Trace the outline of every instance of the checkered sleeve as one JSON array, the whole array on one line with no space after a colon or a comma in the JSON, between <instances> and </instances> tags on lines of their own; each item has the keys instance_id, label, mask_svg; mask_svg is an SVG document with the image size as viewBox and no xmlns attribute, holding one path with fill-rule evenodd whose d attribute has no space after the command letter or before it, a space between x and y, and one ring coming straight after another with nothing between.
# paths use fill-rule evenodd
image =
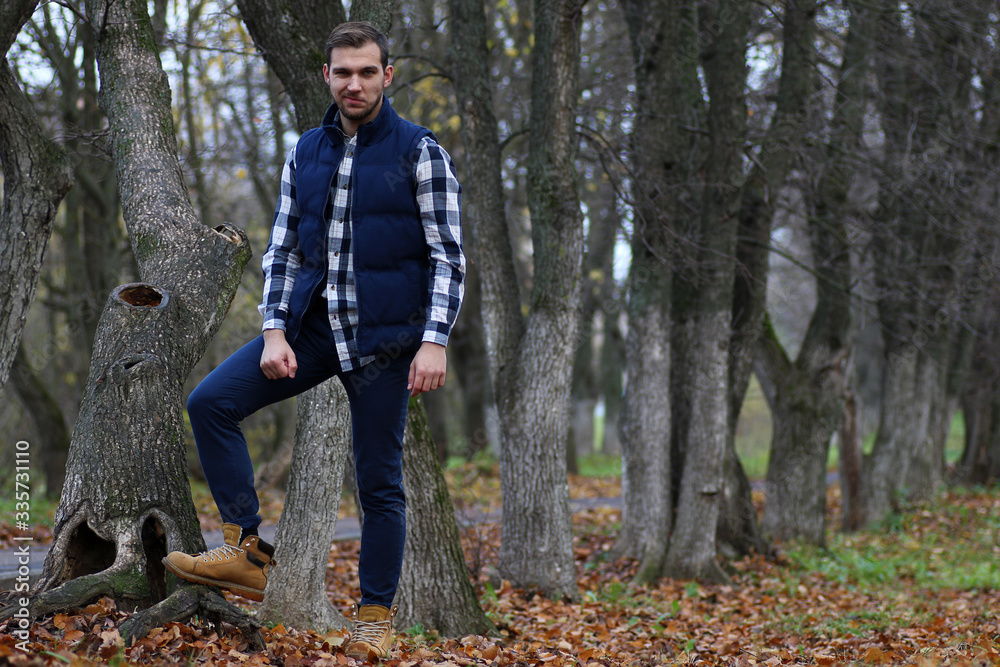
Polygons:
<instances>
[{"instance_id":1,"label":"checkered sleeve","mask_svg":"<svg viewBox=\"0 0 1000 667\"><path fill-rule=\"evenodd\" d=\"M463 300L466 262L462 247L460 200L461 190L451 158L434 140L429 137L421 141L416 169L417 192L416 198L429 251L431 266L427 320L422 340L446 345Z\"/></svg>"},{"instance_id":2,"label":"checkered sleeve","mask_svg":"<svg viewBox=\"0 0 1000 667\"><path fill-rule=\"evenodd\" d=\"M258 309L264 319L262 329L285 329L290 297L295 278L301 264L303 255L298 243L297 226L300 219L296 201L294 147L289 153L283 168L279 193L268 248L262 259L264 279L263 300Z\"/></svg>"}]
</instances>

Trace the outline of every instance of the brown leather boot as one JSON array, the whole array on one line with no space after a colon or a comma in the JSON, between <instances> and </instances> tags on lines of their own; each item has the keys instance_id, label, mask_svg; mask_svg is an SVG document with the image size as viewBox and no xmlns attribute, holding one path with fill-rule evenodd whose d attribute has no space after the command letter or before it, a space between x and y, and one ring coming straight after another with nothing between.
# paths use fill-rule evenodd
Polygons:
<instances>
[{"instance_id":1,"label":"brown leather boot","mask_svg":"<svg viewBox=\"0 0 1000 667\"><path fill-rule=\"evenodd\" d=\"M269 568L276 565L274 558L274 547L255 535L247 536L241 540L241 528L238 524L223 524L224 545L205 552L191 555L176 551L169 553L162 561L168 570L186 581L220 587L243 597L257 601L263 601Z\"/></svg>"},{"instance_id":2,"label":"brown leather boot","mask_svg":"<svg viewBox=\"0 0 1000 667\"><path fill-rule=\"evenodd\" d=\"M355 626L348 641L346 652L349 657L364 660L374 660L387 657L393 645L392 628L392 621L398 610L398 606L394 606L390 609L379 605L364 605L359 607L355 604L354 609Z\"/></svg>"}]
</instances>

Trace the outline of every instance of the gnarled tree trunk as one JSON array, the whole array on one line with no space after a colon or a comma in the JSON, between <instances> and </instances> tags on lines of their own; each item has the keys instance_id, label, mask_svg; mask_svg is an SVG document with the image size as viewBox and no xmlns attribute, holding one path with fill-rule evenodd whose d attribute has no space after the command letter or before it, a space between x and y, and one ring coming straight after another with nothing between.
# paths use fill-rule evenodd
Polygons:
<instances>
[{"instance_id":1,"label":"gnarled tree trunk","mask_svg":"<svg viewBox=\"0 0 1000 667\"><path fill-rule=\"evenodd\" d=\"M102 75L101 104L110 121L111 145L123 203L123 212L143 281L115 289L99 322L91 370L71 444L65 486L56 516L54 541L28 607L33 617L62 606L78 606L100 595L111 595L134 606L155 603L167 590L160 558L171 550L197 551L204 546L187 482L181 404L183 382L222 322L251 253L245 234L231 227L206 228L197 220L181 180L166 75L161 69L145 2L120 2L109 5L96 1L87 3L87 15L98 33L97 52ZM183 609L193 614L200 605L220 609L208 599L225 602L202 587L185 587L176 598L135 616L121 631L126 640L184 600ZM257 639L252 621L232 608L225 614Z\"/></svg>"}]
</instances>

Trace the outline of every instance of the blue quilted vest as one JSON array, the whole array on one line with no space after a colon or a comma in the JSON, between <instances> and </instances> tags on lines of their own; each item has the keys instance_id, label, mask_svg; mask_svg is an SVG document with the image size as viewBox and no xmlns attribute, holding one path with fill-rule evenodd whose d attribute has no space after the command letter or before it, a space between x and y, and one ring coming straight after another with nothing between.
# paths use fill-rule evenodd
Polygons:
<instances>
[{"instance_id":1,"label":"blue quilted vest","mask_svg":"<svg viewBox=\"0 0 1000 667\"><path fill-rule=\"evenodd\" d=\"M393 355L419 347L425 323L430 274L428 250L416 201L415 167L419 156L417 145L430 131L398 117L385 97L378 117L358 129L352 177L350 211L359 318L356 340L361 356L385 352ZM296 198L300 215L297 232L304 259L293 285L286 328L289 342L296 338L305 309L326 283L328 227L333 184L346 146L334 122L338 108L331 104L320 127L304 132L296 147Z\"/></svg>"}]
</instances>

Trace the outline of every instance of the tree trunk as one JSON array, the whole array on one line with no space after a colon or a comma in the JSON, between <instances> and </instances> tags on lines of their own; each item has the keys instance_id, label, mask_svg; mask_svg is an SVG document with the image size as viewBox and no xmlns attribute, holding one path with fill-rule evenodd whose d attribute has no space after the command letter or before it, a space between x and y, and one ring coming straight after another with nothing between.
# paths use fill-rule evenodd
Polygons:
<instances>
[{"instance_id":1,"label":"tree trunk","mask_svg":"<svg viewBox=\"0 0 1000 667\"><path fill-rule=\"evenodd\" d=\"M457 452L470 459L478 453L487 451L490 445L486 417L488 408L492 403L490 397L489 364L486 347L485 333L483 328L481 291L478 267L470 261L465 281L466 289L461 313L449 340L450 360L454 374L461 386L463 401L462 431L465 441L465 451ZM475 252L466 242L466 256L474 256Z\"/></svg>"},{"instance_id":2,"label":"tree trunk","mask_svg":"<svg viewBox=\"0 0 1000 667\"><path fill-rule=\"evenodd\" d=\"M109 119L112 153L122 194L124 215L144 282L115 289L99 322L91 371L70 448L65 486L55 519L54 539L29 607L33 616L51 609L54 603L79 606L100 595L110 595L132 606L149 604L163 597L167 589L160 558L170 550L196 551L204 546L187 482L181 404L183 382L222 322L251 253L245 234L229 227L210 229L200 225L187 198L179 167L166 76L160 65L145 3L123 2L109 6L95 1L87 4L88 17L98 28L98 58L102 74L101 104ZM141 613L128 628L143 627Z\"/></svg>"},{"instance_id":3,"label":"tree trunk","mask_svg":"<svg viewBox=\"0 0 1000 667\"><path fill-rule=\"evenodd\" d=\"M350 623L331 603L327 594L325 575L336 528L348 450L351 442L351 422L347 396L339 379L333 378L297 397L298 418L288 486L283 510L275 532L276 559L280 566L272 570L258 617L287 627L310 628L323 632L329 629L350 627Z\"/></svg>"},{"instance_id":4,"label":"tree trunk","mask_svg":"<svg viewBox=\"0 0 1000 667\"><path fill-rule=\"evenodd\" d=\"M606 174L600 174L595 185L596 195L589 197L587 203L591 213L582 275L581 302L581 325L573 368L572 429L573 436L569 444L568 456L587 457L595 452L595 410L600 394L600 381L595 354L595 317L600 309L603 316L607 316L605 305L609 302L614 283L613 272L613 257L619 222L616 207L616 194Z\"/></svg>"},{"instance_id":5,"label":"tree trunk","mask_svg":"<svg viewBox=\"0 0 1000 667\"><path fill-rule=\"evenodd\" d=\"M236 0L243 21L260 52L281 81L294 104L298 129L300 133L317 126L331 102L329 89L324 85L321 73L325 60L324 43L334 27L348 20L342 2L325 0L299 0L295 2L278 2L274 0ZM391 21L375 24L387 31ZM361 14L355 7L353 17Z\"/></svg>"},{"instance_id":6,"label":"tree trunk","mask_svg":"<svg viewBox=\"0 0 1000 667\"><path fill-rule=\"evenodd\" d=\"M60 202L71 186L69 161L63 150L44 136L34 112L17 83L6 60L6 55L16 36L37 5L34 0L9 0L0 9L0 88L0 159L4 180L3 205L0 214L0 248L4 248L0 261L0 394L5 384L20 341L27 312L33 300L53 221Z\"/></svg>"},{"instance_id":7,"label":"tree trunk","mask_svg":"<svg viewBox=\"0 0 1000 667\"><path fill-rule=\"evenodd\" d=\"M527 323L514 296L519 293L504 206L499 147L486 43L486 18L481 2L452 0L449 5L453 26L450 58L454 71L453 79L463 120L462 130L468 160L469 210L483 282L483 313L501 428L501 478L505 489L499 570L517 586L541 591L552 597L577 597L565 461L572 354L578 320L580 263L582 255L582 220L574 177L576 82L578 60L580 7L568 3L542 2L536 7L530 173L535 269L532 309Z\"/></svg>"},{"instance_id":8,"label":"tree trunk","mask_svg":"<svg viewBox=\"0 0 1000 667\"><path fill-rule=\"evenodd\" d=\"M676 522L664 569L668 576L724 581L729 579L718 565L715 530L704 529L718 526L724 494L724 469L729 429L729 349L733 287L733 270L742 168L742 145L745 140L746 120L745 98L747 37L752 6L733 0L716 0L700 3L699 20L705 28L721 26L715 39L702 54L710 102L708 114L709 149L706 178L701 207L699 245L699 288L697 301L690 304L689 336L685 336L683 352L690 360L687 372L693 380L690 397L690 420L678 443L684 458Z\"/></svg>"},{"instance_id":9,"label":"tree trunk","mask_svg":"<svg viewBox=\"0 0 1000 667\"><path fill-rule=\"evenodd\" d=\"M428 629L434 629L444 636L497 635L497 630L479 606L459 538L458 525L423 407L419 401L411 399L404 439L404 484L407 490L406 535L402 572L396 602L400 608L396 623L401 629L419 624Z\"/></svg>"},{"instance_id":10,"label":"tree trunk","mask_svg":"<svg viewBox=\"0 0 1000 667\"><path fill-rule=\"evenodd\" d=\"M826 467L832 435L837 432L843 410L842 400L845 382L843 366L835 360L818 369L808 361L826 361L830 353L821 354L817 351L777 372L765 372L760 375L781 378L777 386L762 381L773 416L774 431L766 482L766 501L763 520L764 529L771 538L784 541L798 539L823 547L826 542ZM774 347L778 345L771 329L763 346ZM778 353L761 352L762 357Z\"/></svg>"},{"instance_id":11,"label":"tree trunk","mask_svg":"<svg viewBox=\"0 0 1000 667\"><path fill-rule=\"evenodd\" d=\"M670 340L669 270L662 259L651 255L642 234L637 231L633 237L633 253L629 294L629 329L626 345L627 386L621 417L623 518L615 552L638 559L640 563L634 582L640 584L654 581L660 577L672 527L672 501L670 439Z\"/></svg>"},{"instance_id":12,"label":"tree trunk","mask_svg":"<svg viewBox=\"0 0 1000 667\"><path fill-rule=\"evenodd\" d=\"M872 452L865 457L862 478L862 497L864 522L878 521L891 512L899 510L904 481L907 476L912 450L916 443L925 442L929 435L930 406L928 392L931 386L924 374L927 364L920 353L911 347L900 348L900 344L886 344L893 351L886 358L882 414Z\"/></svg>"},{"instance_id":13,"label":"tree trunk","mask_svg":"<svg viewBox=\"0 0 1000 667\"><path fill-rule=\"evenodd\" d=\"M887 372L882 419L865 481L867 520L878 520L893 507L896 496L904 492L908 499L921 499L932 493L941 483L944 465L934 438L943 430L950 386L958 382L947 377L954 360L961 360L956 334L956 313L963 317L975 310L961 303L969 298L965 283L977 254L963 239L989 237L995 234L975 225L981 214L975 176L983 157L977 126L992 119L972 97L980 75L977 50L988 41L988 7L978 2L917 5L911 13L887 2L877 55L881 105L880 112L886 142L880 167L884 176L880 198L876 270L879 291L879 312L887 337Z\"/></svg>"},{"instance_id":14,"label":"tree trunk","mask_svg":"<svg viewBox=\"0 0 1000 667\"><path fill-rule=\"evenodd\" d=\"M626 358L624 337L619 323L619 313L624 294L609 298L604 320L604 336L599 366L600 372L601 391L604 401L604 434L601 450L605 456L617 456L623 453L619 425L621 418L623 399L623 375L626 369Z\"/></svg>"},{"instance_id":15,"label":"tree trunk","mask_svg":"<svg viewBox=\"0 0 1000 667\"><path fill-rule=\"evenodd\" d=\"M636 173L636 219L632 239L632 262L628 287L628 331L625 342L626 386L620 414L623 490L623 525L614 550L641 560L635 583L649 582L661 577L673 524L675 468L679 466L671 451L672 406L671 401L671 301L673 287L670 262L677 256L668 239L684 218L682 211L694 199L688 182L698 143L680 129L698 105L697 59L683 56L695 47L695 10L690 2L630 0L624 4L636 77L638 104L632 142L632 159Z\"/></svg>"},{"instance_id":16,"label":"tree trunk","mask_svg":"<svg viewBox=\"0 0 1000 667\"><path fill-rule=\"evenodd\" d=\"M979 328L983 334L978 338L973 354L973 371L961 400L966 429L965 448L955 476L960 482L968 484L987 484L996 481L1000 474L1000 362L1000 309L994 298L981 322Z\"/></svg>"},{"instance_id":17,"label":"tree trunk","mask_svg":"<svg viewBox=\"0 0 1000 667\"><path fill-rule=\"evenodd\" d=\"M818 546L826 545L826 470L830 441L840 426L846 382L845 368L850 346L850 258L845 220L852 170L844 155L860 148L863 119L862 84L870 35L870 19L866 13L855 11L852 15L832 122L832 140L825 152L825 168L818 178L816 192L806 191L805 201L811 239L812 260L817 278L817 303L795 362L789 361L768 321L765 326L758 353L758 375L772 411L774 428L767 478L767 495L763 523L768 535L781 540L799 539ZM811 44L812 29L802 21L812 22L810 9L799 6L806 14L793 13L805 44ZM804 104L810 85L799 91L799 104ZM813 58L799 54L809 62Z\"/></svg>"},{"instance_id":18,"label":"tree trunk","mask_svg":"<svg viewBox=\"0 0 1000 667\"><path fill-rule=\"evenodd\" d=\"M786 187L789 175L800 158L809 128L809 97L813 92L815 0L794 0L786 3L782 16L782 59L776 109L761 146L760 155L744 185L741 197L736 251L737 263L734 280L730 350L730 405L724 509L718 539L736 554L767 551L768 547L761 536L746 477L735 449L736 426L749 383L754 360L754 350L762 335L766 303L772 227L782 190Z\"/></svg>"},{"instance_id":19,"label":"tree trunk","mask_svg":"<svg viewBox=\"0 0 1000 667\"><path fill-rule=\"evenodd\" d=\"M862 528L862 518L860 509L860 493L862 454L862 444L857 405L853 392L849 388L845 395L844 411L841 421L838 440L839 450L839 477L841 492L842 531L851 532Z\"/></svg>"},{"instance_id":20,"label":"tree trunk","mask_svg":"<svg viewBox=\"0 0 1000 667\"><path fill-rule=\"evenodd\" d=\"M566 460L573 355L578 336L580 311L580 278L583 249L583 221L577 189L575 159L577 150L576 115L582 4L575 0L538 0L534 7L534 44L532 54L532 101L528 171L534 264L531 314L510 369L498 378L498 405L501 423L501 482L504 488L502 530L499 571L519 587L537 590L552 598L578 599L568 496Z\"/></svg>"}]
</instances>

